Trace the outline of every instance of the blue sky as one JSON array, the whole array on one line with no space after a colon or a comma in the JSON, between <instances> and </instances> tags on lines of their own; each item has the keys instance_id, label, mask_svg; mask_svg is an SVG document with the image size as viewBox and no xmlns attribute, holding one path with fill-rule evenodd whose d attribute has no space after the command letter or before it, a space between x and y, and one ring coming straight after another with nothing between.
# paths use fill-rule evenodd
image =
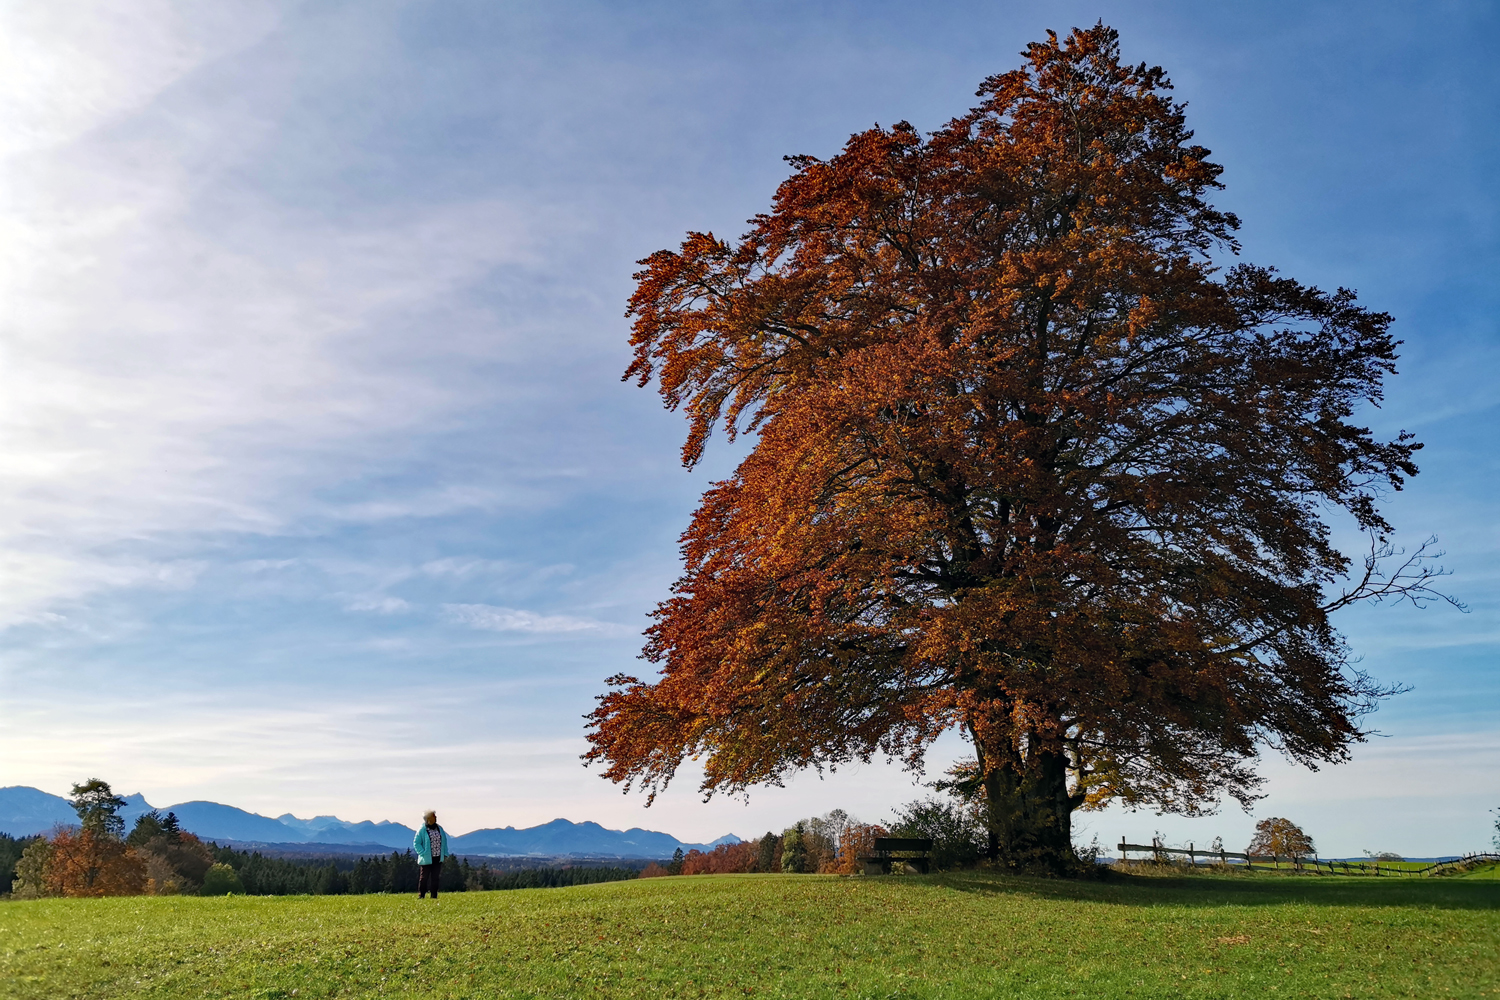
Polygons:
<instances>
[{"instance_id":1,"label":"blue sky","mask_svg":"<svg viewBox=\"0 0 1500 1000\"><path fill-rule=\"evenodd\" d=\"M1396 317L1405 359L1372 426L1419 432L1423 474L1388 504L1402 544L1439 535L1453 591L1473 609L1360 608L1342 621L1367 670L1414 689L1384 706L1352 764L1310 775L1267 757L1270 797L1255 812L1299 820L1329 855L1374 849L1426 854L1483 847L1500 793L1500 532L1496 526L1500 365L1498 204L1500 92L1490 60L1500 21L1494 4L745 3L243 2L135 0L0 7L0 255L0 782L54 790L95 774L159 803L206 797L262 812L408 821L431 805L454 830L569 819L662 829L689 841L756 833L837 806L874 820L920 792L909 776L881 763L705 805L686 781L648 810L580 766L583 716L606 675L636 668L639 629L676 574L676 541L703 487L732 468L737 453L721 443L694 474L676 464L682 420L618 377L627 362L625 304L635 260L699 227L734 236L768 201L791 153L833 154L851 131L904 119L929 130L966 109L981 78L1014 66L1025 42L1101 18L1121 30L1127 58L1165 65L1202 141L1227 168L1218 204L1242 216L1244 257L1325 287L1349 286ZM1080 818L1085 837L1244 842L1256 818L1232 809L1194 821L1114 810ZM937 747L934 771L964 748L954 739Z\"/></svg>"}]
</instances>

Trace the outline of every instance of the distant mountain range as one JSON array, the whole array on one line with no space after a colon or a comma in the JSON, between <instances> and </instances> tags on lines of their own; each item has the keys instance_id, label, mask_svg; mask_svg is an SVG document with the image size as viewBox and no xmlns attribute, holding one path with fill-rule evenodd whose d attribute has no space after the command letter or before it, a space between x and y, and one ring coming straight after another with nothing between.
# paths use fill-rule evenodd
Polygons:
<instances>
[{"instance_id":1,"label":"distant mountain range","mask_svg":"<svg viewBox=\"0 0 1500 1000\"><path fill-rule=\"evenodd\" d=\"M290 845L297 844L398 849L410 848L416 829L392 822L348 822L331 815L302 820L288 813L273 819L216 802L191 801L159 808L160 813L175 812L182 827L206 840L244 844ZM720 844L740 842L732 833L708 844L684 843L668 834L636 828L624 831L610 830L594 822L574 823L562 818L532 828L483 829L452 837L455 853L485 856L667 858L678 848L709 850ZM28 837L78 820L67 799L26 786L0 787L0 833ZM128 796L121 812L128 829L138 816L154 808L139 794Z\"/></svg>"}]
</instances>

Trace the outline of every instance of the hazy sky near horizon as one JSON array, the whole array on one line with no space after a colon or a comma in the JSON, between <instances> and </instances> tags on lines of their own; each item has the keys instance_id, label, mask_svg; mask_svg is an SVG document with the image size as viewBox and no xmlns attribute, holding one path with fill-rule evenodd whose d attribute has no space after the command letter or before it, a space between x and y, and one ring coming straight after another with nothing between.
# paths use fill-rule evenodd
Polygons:
<instances>
[{"instance_id":1,"label":"hazy sky near horizon","mask_svg":"<svg viewBox=\"0 0 1500 1000\"><path fill-rule=\"evenodd\" d=\"M260 812L409 822L432 806L455 831L566 818L665 830L687 841L757 833L836 806L875 820L923 790L881 763L705 805L685 780L648 810L581 766L583 719L608 674L638 671L639 630L677 572L676 540L705 485L732 469L737 453L720 441L692 474L677 463L684 421L620 377L628 358L623 310L636 260L697 228L737 236L787 173L784 154L832 155L852 131L903 120L930 131L969 107L980 79L1017 65L1025 42L1102 19L1121 30L1126 58L1165 66L1225 177L1216 203L1242 216L1243 256L1395 314L1404 360L1372 427L1418 432L1423 473L1387 505L1402 545L1437 534L1467 616L1444 607L1357 609L1341 622L1365 670L1413 689L1385 705L1351 764L1311 774L1266 758L1270 797L1248 818L1235 807L1192 821L1115 810L1079 818L1084 837L1244 842L1257 816L1289 815L1330 855L1377 849L1424 855L1485 847L1500 798L1500 535L1495 516L1500 487L1499 90L1491 61L1500 13L1492 2L1329 3L427 2L0 2L0 769L0 782L58 791L96 774L157 804L204 797ZM955 738L938 745L933 772L965 749Z\"/></svg>"}]
</instances>

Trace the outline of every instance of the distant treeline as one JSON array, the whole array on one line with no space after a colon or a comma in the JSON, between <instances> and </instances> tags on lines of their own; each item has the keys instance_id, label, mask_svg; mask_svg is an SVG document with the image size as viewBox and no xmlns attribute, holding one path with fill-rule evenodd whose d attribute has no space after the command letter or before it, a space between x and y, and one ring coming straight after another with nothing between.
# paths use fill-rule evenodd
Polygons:
<instances>
[{"instance_id":1,"label":"distant treeline","mask_svg":"<svg viewBox=\"0 0 1500 1000\"><path fill-rule=\"evenodd\" d=\"M232 869L239 885L228 885L224 891L239 891L252 895L416 893L419 873L414 853L393 851L389 856L363 857L356 860L286 859L210 845L215 861ZM476 866L466 859L443 863L440 879L441 892L477 891L570 886L639 878L639 870L622 867L551 867L503 870L491 867L487 861Z\"/></svg>"},{"instance_id":2,"label":"distant treeline","mask_svg":"<svg viewBox=\"0 0 1500 1000\"><path fill-rule=\"evenodd\" d=\"M841 809L799 821L779 835L772 831L755 840L720 845L707 852L677 850L669 864L650 863L640 877L736 873L787 873L854 874L862 869L859 858L873 853L876 839L888 836L930 839L933 843L930 859L933 868L944 870L972 866L981 857L985 832L978 807L971 803L931 799L910 803L898 812L892 826L862 823Z\"/></svg>"},{"instance_id":3,"label":"distant treeline","mask_svg":"<svg viewBox=\"0 0 1500 1000\"><path fill-rule=\"evenodd\" d=\"M78 827L56 827L48 836L17 839L0 833L0 892L21 898L157 895L219 895L241 893L258 895L416 893L419 870L412 850L359 859L283 858L206 843L181 827L175 814L160 815L155 809L138 817L127 836L120 812L126 804L104 780L92 779L74 786L72 804L80 817ZM517 858L498 862L504 869L463 859L442 864L440 891L452 892L579 885L638 878L636 868L587 866L514 869Z\"/></svg>"},{"instance_id":4,"label":"distant treeline","mask_svg":"<svg viewBox=\"0 0 1500 1000\"><path fill-rule=\"evenodd\" d=\"M0 891L22 898L135 895L326 895L417 892L419 870L412 850L356 859L270 855L207 843L181 828L176 816L152 811L138 817L128 835L119 812L126 804L104 780L94 779L73 787L79 826L54 829L49 836L23 839L0 835ZM668 864L649 863L644 869L588 865L517 867L525 861L513 858L475 863L466 857L442 864L439 892L452 892L571 886L648 877L746 872L852 874L860 870L859 858L873 851L875 839L888 835L932 839L931 865L939 870L973 865L981 856L984 832L977 802L929 800L907 804L889 827L862 823L840 810L798 822L779 835L771 831L756 840L721 845L707 852L678 850Z\"/></svg>"}]
</instances>

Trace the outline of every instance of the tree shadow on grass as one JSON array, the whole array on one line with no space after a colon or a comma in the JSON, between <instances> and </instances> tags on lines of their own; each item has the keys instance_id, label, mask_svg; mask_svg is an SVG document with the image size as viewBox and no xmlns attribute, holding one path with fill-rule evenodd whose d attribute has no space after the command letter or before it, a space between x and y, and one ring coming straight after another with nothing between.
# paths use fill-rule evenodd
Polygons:
<instances>
[{"instance_id":1,"label":"tree shadow on grass","mask_svg":"<svg viewBox=\"0 0 1500 1000\"><path fill-rule=\"evenodd\" d=\"M982 871L964 871L918 878L922 882L980 895L1023 895L1033 898L1093 902L1120 906L1153 907L1165 906L1200 907L1299 905L1338 907L1387 907L1456 910L1500 910L1500 881L1435 878L1393 878L1387 879L1302 875L1197 874L1178 876L1146 876L1112 873L1100 881L1050 879Z\"/></svg>"}]
</instances>

